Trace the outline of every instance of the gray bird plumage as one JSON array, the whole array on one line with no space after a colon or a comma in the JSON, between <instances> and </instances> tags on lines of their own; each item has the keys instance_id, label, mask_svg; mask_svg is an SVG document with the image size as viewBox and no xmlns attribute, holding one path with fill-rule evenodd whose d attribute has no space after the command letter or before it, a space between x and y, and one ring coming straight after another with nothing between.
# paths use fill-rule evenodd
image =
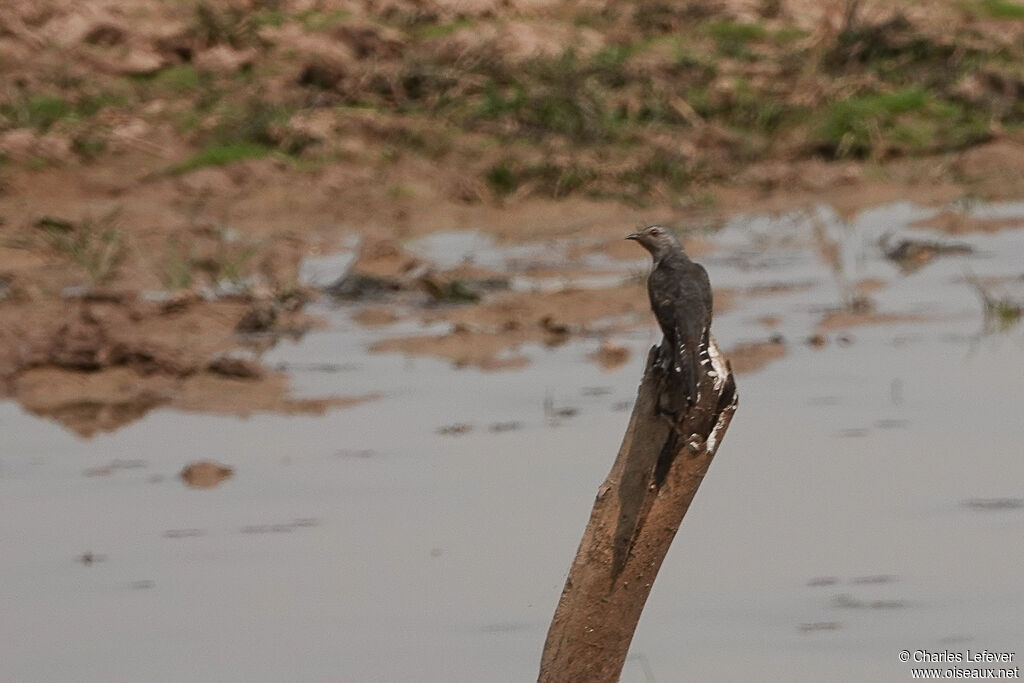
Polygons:
<instances>
[{"instance_id":1,"label":"gray bird plumage","mask_svg":"<svg viewBox=\"0 0 1024 683\"><path fill-rule=\"evenodd\" d=\"M712 315L712 290L707 273L702 266L691 261L672 232L662 226L651 226L641 231L630 235L626 238L635 240L652 254L653 268L648 280L648 291L652 309L663 333L663 339L659 353L659 360L666 375L667 385L660 404L661 411L674 416L682 412L679 397L685 395L687 407L697 402L701 365L707 358L707 348Z\"/></svg>"}]
</instances>

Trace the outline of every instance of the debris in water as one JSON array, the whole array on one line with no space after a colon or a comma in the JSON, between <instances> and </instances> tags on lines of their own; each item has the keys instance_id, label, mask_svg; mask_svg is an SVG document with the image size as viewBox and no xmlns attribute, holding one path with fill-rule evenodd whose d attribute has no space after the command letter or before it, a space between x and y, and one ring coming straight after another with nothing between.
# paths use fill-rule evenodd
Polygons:
<instances>
[{"instance_id":1,"label":"debris in water","mask_svg":"<svg viewBox=\"0 0 1024 683\"><path fill-rule=\"evenodd\" d=\"M447 280L433 273L428 273L417 280L420 286L435 302L456 304L461 303L475 303L481 299L481 292L470 283L457 279Z\"/></svg>"},{"instance_id":2,"label":"debris in water","mask_svg":"<svg viewBox=\"0 0 1024 683\"><path fill-rule=\"evenodd\" d=\"M401 283L394 279L369 275L354 272L343 277L324 288L324 292L337 299L356 300L377 299L398 291L402 288Z\"/></svg>"},{"instance_id":3,"label":"debris in water","mask_svg":"<svg viewBox=\"0 0 1024 683\"><path fill-rule=\"evenodd\" d=\"M472 425L464 424L456 424L439 427L437 433L441 435L460 435L468 433L473 429Z\"/></svg>"},{"instance_id":4,"label":"debris in water","mask_svg":"<svg viewBox=\"0 0 1024 683\"><path fill-rule=\"evenodd\" d=\"M247 534L259 534L288 533L300 528L310 528L320 525L320 520L313 518L301 518L285 523L278 523L251 525L244 526L240 529L240 533Z\"/></svg>"},{"instance_id":5,"label":"debris in water","mask_svg":"<svg viewBox=\"0 0 1024 683\"><path fill-rule=\"evenodd\" d=\"M870 575L855 577L850 580L850 584L880 584L893 583L897 581L897 577L893 575L881 574L877 575Z\"/></svg>"},{"instance_id":6,"label":"debris in water","mask_svg":"<svg viewBox=\"0 0 1024 683\"><path fill-rule=\"evenodd\" d=\"M963 502L963 506L978 510L1014 510L1024 508L1024 498L971 498Z\"/></svg>"},{"instance_id":7,"label":"debris in water","mask_svg":"<svg viewBox=\"0 0 1024 683\"><path fill-rule=\"evenodd\" d=\"M827 576L823 577L816 577L811 579L807 581L807 586L811 587L815 587L833 585L837 583L838 579L835 577L830 577Z\"/></svg>"},{"instance_id":8,"label":"debris in water","mask_svg":"<svg viewBox=\"0 0 1024 683\"><path fill-rule=\"evenodd\" d=\"M994 294L977 278L973 276L967 276L966 280L976 291L982 300L984 308L984 314L986 331L995 331L1005 332L1014 327L1024 315L1024 302L1008 296L998 296Z\"/></svg>"},{"instance_id":9,"label":"debris in water","mask_svg":"<svg viewBox=\"0 0 1024 683\"><path fill-rule=\"evenodd\" d=\"M812 622L799 625L799 631L806 633L821 631L834 631L838 630L842 627L840 623L836 622Z\"/></svg>"},{"instance_id":10,"label":"debris in water","mask_svg":"<svg viewBox=\"0 0 1024 683\"><path fill-rule=\"evenodd\" d=\"M808 346L815 348L820 348L824 347L827 343L827 339L823 334L818 333L811 336L807 338L806 342Z\"/></svg>"},{"instance_id":11,"label":"debris in water","mask_svg":"<svg viewBox=\"0 0 1024 683\"><path fill-rule=\"evenodd\" d=\"M545 417L549 424L557 424L560 418L568 418L576 415L580 412L577 408L565 406L566 407L555 407L553 397L549 394L545 396L543 407Z\"/></svg>"},{"instance_id":12,"label":"debris in water","mask_svg":"<svg viewBox=\"0 0 1024 683\"><path fill-rule=\"evenodd\" d=\"M904 239L893 246L889 246L887 238L880 243L886 258L896 263L904 273L912 273L941 255L960 255L972 253L974 249L969 245L962 243L947 243L935 241Z\"/></svg>"},{"instance_id":13,"label":"debris in water","mask_svg":"<svg viewBox=\"0 0 1024 683\"><path fill-rule=\"evenodd\" d=\"M186 485L192 488L208 489L214 487L233 475L233 469L216 463L203 461L190 464L183 469L179 475Z\"/></svg>"},{"instance_id":14,"label":"debris in water","mask_svg":"<svg viewBox=\"0 0 1024 683\"><path fill-rule=\"evenodd\" d=\"M86 566L105 561L107 556L96 554L90 551L87 551L78 557L77 561Z\"/></svg>"},{"instance_id":15,"label":"debris in water","mask_svg":"<svg viewBox=\"0 0 1024 683\"><path fill-rule=\"evenodd\" d=\"M604 341L598 349L590 355L590 358L598 363L603 370L608 371L616 369L624 364L628 360L630 353L628 348L624 346L612 343L608 341Z\"/></svg>"},{"instance_id":16,"label":"debris in water","mask_svg":"<svg viewBox=\"0 0 1024 683\"><path fill-rule=\"evenodd\" d=\"M162 534L166 538L181 538L198 537L204 535L205 531L195 528L187 528L183 529L171 529L167 530Z\"/></svg>"},{"instance_id":17,"label":"debris in water","mask_svg":"<svg viewBox=\"0 0 1024 683\"><path fill-rule=\"evenodd\" d=\"M367 459L376 455L375 451L371 449L339 449L334 453L335 457L342 458Z\"/></svg>"}]
</instances>

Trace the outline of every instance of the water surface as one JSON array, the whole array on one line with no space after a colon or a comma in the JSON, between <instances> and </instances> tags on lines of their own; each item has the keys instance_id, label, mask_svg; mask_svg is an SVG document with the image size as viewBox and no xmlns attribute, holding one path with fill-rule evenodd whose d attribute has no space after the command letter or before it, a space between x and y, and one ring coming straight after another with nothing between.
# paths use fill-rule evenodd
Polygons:
<instances>
[{"instance_id":1,"label":"water surface","mask_svg":"<svg viewBox=\"0 0 1024 683\"><path fill-rule=\"evenodd\" d=\"M413 323L372 330L351 322L352 308L321 307L331 327L271 351L267 362L290 367L300 396L383 394L382 398L318 418L260 415L247 420L159 411L115 433L83 440L6 402L0 406L0 679L14 681L208 680L213 681L525 681L534 680L546 630L597 489L615 458L648 346L659 341L654 326L612 338L634 352L626 366L608 373L586 358L600 341L584 338L553 349L528 347L529 366L500 374L455 368L443 361L364 351L382 336L423 332ZM963 275L1019 278L1024 270L1024 229L956 237L976 248L972 255L941 258L906 276L882 256L877 240L884 235L930 237L905 225L936 211L902 203L869 211L847 224L827 209L772 218L741 216L713 237L718 248L703 259L716 286L742 292L786 283L803 285L772 296L743 296L714 323L722 347L783 336L787 354L761 371L739 377L740 410L658 576L623 676L623 681L908 680L910 665L897 661L900 649L1021 651L1024 633L1024 508L1023 420L1024 332L984 334L981 302ZM871 277L886 285L871 295L877 312L907 316L907 320L826 332L822 348L804 343L829 309L842 305L855 283ZM235 475L211 491L187 489L175 474L194 460L214 460L235 467ZM464 256L478 249L489 266L498 249L485 238L439 237L417 246ZM972 208L981 215L1024 216L1024 204ZM553 420L544 404L577 410ZM441 432L457 423L472 428L458 436ZM821 258L823 240L834 246L835 259ZM775 329L759 322L766 314L779 318ZM86 476L110 464L107 476Z\"/></svg>"}]
</instances>

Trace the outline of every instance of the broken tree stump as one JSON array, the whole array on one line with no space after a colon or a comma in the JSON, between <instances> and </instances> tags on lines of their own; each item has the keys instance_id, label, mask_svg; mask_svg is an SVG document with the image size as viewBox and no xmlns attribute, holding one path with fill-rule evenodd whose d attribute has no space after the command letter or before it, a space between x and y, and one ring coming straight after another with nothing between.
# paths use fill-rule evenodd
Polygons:
<instances>
[{"instance_id":1,"label":"broken tree stump","mask_svg":"<svg viewBox=\"0 0 1024 683\"><path fill-rule=\"evenodd\" d=\"M656 410L664 382L656 360L657 346L649 353L634 409L615 463L598 491L595 503L548 632L541 660L539 683L567 682L612 683L619 679L637 623L661 565L682 520L722 440L737 407L738 395L730 366L711 337L709 351L713 372L701 377L698 402L679 418L675 426Z\"/></svg>"}]
</instances>

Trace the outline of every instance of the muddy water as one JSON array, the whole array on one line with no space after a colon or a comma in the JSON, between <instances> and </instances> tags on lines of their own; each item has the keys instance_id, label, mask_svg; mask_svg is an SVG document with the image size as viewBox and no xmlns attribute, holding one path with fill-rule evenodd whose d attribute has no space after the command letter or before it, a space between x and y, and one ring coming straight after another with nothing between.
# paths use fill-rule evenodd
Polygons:
<instances>
[{"instance_id":1,"label":"muddy water","mask_svg":"<svg viewBox=\"0 0 1024 683\"><path fill-rule=\"evenodd\" d=\"M531 363L520 371L496 373L454 369L446 362L363 351L382 336L424 332L415 324L368 330L350 322L350 309L323 309L332 327L272 351L268 361L290 368L300 395L383 393L383 398L319 418L259 416L248 420L158 412L117 432L83 440L8 403L0 405L0 679L15 681L209 680L214 681L532 681L547 627L596 491L618 448L647 347L658 340L653 327L613 338L633 351L630 363L609 373L587 359L599 340L580 339L555 349L527 348ZM908 680L910 665L898 661L899 650L1007 650L1024 657L1024 461L1023 457L1024 326L984 335L981 303L962 275L1019 277L1024 269L1024 229L955 238L976 248L969 256L942 257L906 276L882 257L876 241L886 233L927 239L931 234L905 226L936 211L896 204L865 213L848 225L826 209L776 218L739 218L714 236L718 248L704 259L716 286L751 292L715 321L723 347L783 335L787 354L758 372L740 377L740 411L659 575L623 676L623 681ZM877 314L895 314L890 322L824 332L825 346L805 344L828 310L848 300L857 282L871 278L885 285L870 294ZM235 467L234 475L212 490L189 490L175 476L185 464L203 458ZM1024 204L971 208L980 215L1024 216ZM459 251L467 240L450 236L419 248ZM779 319L770 330L759 321L768 314Z\"/></svg>"}]
</instances>

